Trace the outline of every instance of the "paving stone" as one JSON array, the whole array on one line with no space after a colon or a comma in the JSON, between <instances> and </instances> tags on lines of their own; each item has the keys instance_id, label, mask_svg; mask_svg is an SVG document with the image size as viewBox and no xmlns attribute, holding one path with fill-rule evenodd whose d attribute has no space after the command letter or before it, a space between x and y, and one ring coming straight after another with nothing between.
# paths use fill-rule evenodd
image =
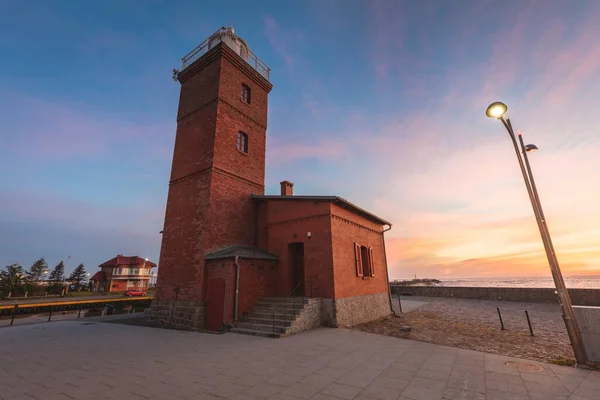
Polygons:
<instances>
[{"instance_id":1,"label":"paving stone","mask_svg":"<svg viewBox=\"0 0 600 400\"><path fill-rule=\"evenodd\" d=\"M402 393L402 398L405 398L417 400L441 400L443 395L444 390L439 390L435 389L416 386L410 384Z\"/></svg>"},{"instance_id":2,"label":"paving stone","mask_svg":"<svg viewBox=\"0 0 600 400\"><path fill-rule=\"evenodd\" d=\"M419 370L423 364L425 362L409 362L405 360L401 360L403 361L399 361L395 362L388 367L388 369L409 371L411 372L415 372Z\"/></svg>"},{"instance_id":3,"label":"paving stone","mask_svg":"<svg viewBox=\"0 0 600 400\"><path fill-rule=\"evenodd\" d=\"M397 379L403 379L410 380L417 374L415 373L417 372L392 369L388 368L388 369L382 372L380 376L382 376Z\"/></svg>"},{"instance_id":4,"label":"paving stone","mask_svg":"<svg viewBox=\"0 0 600 400\"><path fill-rule=\"evenodd\" d=\"M267 400L298 400L298 397L295 397L287 395L280 393L278 393L273 396L269 397L269 399Z\"/></svg>"},{"instance_id":5,"label":"paving stone","mask_svg":"<svg viewBox=\"0 0 600 400\"><path fill-rule=\"evenodd\" d=\"M522 383L517 383L505 381L486 381L486 390L496 390L514 394L528 394L526 386Z\"/></svg>"},{"instance_id":6,"label":"paving stone","mask_svg":"<svg viewBox=\"0 0 600 400\"><path fill-rule=\"evenodd\" d=\"M345 369L328 366L326 366L316 371L315 373L335 378L339 378L351 371L349 369Z\"/></svg>"},{"instance_id":7,"label":"paving stone","mask_svg":"<svg viewBox=\"0 0 600 400\"><path fill-rule=\"evenodd\" d=\"M206 390L205 393L215 396L220 397L228 397L239 393L248 388L242 385L238 385L231 383L226 384L221 384L217 386L211 387Z\"/></svg>"},{"instance_id":8,"label":"paving stone","mask_svg":"<svg viewBox=\"0 0 600 400\"><path fill-rule=\"evenodd\" d=\"M492 389L488 389L486 393L487 400L532 400L527 393L513 393Z\"/></svg>"},{"instance_id":9,"label":"paving stone","mask_svg":"<svg viewBox=\"0 0 600 400\"><path fill-rule=\"evenodd\" d=\"M530 391L529 395L531 399L532 400L565 400L570 399L570 397L566 395L557 395L546 393L531 393Z\"/></svg>"},{"instance_id":10,"label":"paving stone","mask_svg":"<svg viewBox=\"0 0 600 400\"><path fill-rule=\"evenodd\" d=\"M379 400L396 400L402 393L404 388L400 389L370 384L360 394L366 397Z\"/></svg>"},{"instance_id":11,"label":"paving stone","mask_svg":"<svg viewBox=\"0 0 600 400\"><path fill-rule=\"evenodd\" d=\"M524 371L504 363L515 359L342 329L319 329L278 340L231 334L215 335L99 323L92 326L83 326L76 322L59 322L45 325L43 331L24 326L4 330L0 350L4 364L0 365L0 400L35 399L25 393L37 394L38 399L83 400L214 400L218 399L255 400L259 399L280 400L318 399L325 400L433 399L480 400L485 393L488 400L566 400L599 400L600 372L538 363L543 371ZM124 364L124 360L136 357L135 369ZM38 363L24 362L34 356ZM90 348L90 334L96 345ZM57 351L69 347L69 353ZM14 348L26 349L16 354Z\"/></svg>"},{"instance_id":12,"label":"paving stone","mask_svg":"<svg viewBox=\"0 0 600 400\"><path fill-rule=\"evenodd\" d=\"M453 369L452 365L444 364L439 364L432 361L427 361L422 365L421 370L425 369L428 370L442 372L450 373Z\"/></svg>"},{"instance_id":13,"label":"paving stone","mask_svg":"<svg viewBox=\"0 0 600 400\"><path fill-rule=\"evenodd\" d=\"M530 394L534 393L551 394L561 396L567 396L571 394L564 385L557 380L552 382L550 381L542 383L536 382L531 382L527 381L524 383L527 389Z\"/></svg>"},{"instance_id":14,"label":"paving stone","mask_svg":"<svg viewBox=\"0 0 600 400\"><path fill-rule=\"evenodd\" d=\"M283 391L285 388L281 386L274 385L262 383L262 384L254 386L242 391L239 395L241 399L241 395L247 395L259 398L268 398L278 393Z\"/></svg>"},{"instance_id":15,"label":"paving stone","mask_svg":"<svg viewBox=\"0 0 600 400\"><path fill-rule=\"evenodd\" d=\"M298 382L294 384L280 392L281 394L286 395L297 398L304 399L308 399L317 394L322 388L320 387L316 387L312 385Z\"/></svg>"},{"instance_id":16,"label":"paving stone","mask_svg":"<svg viewBox=\"0 0 600 400\"><path fill-rule=\"evenodd\" d=\"M268 377L265 377L265 383L288 387L304 378L300 376L287 374L283 373Z\"/></svg>"},{"instance_id":17,"label":"paving stone","mask_svg":"<svg viewBox=\"0 0 600 400\"><path fill-rule=\"evenodd\" d=\"M423 378L432 379L441 381L445 382L449 380L450 372L435 371L421 368L416 374L416 377Z\"/></svg>"},{"instance_id":18,"label":"paving stone","mask_svg":"<svg viewBox=\"0 0 600 400\"><path fill-rule=\"evenodd\" d=\"M336 398L349 400L353 399L363 389L352 386L345 385L337 383L332 383L332 384L323 389L320 393L325 394L323 395L331 396Z\"/></svg>"},{"instance_id":19,"label":"paving stone","mask_svg":"<svg viewBox=\"0 0 600 400\"><path fill-rule=\"evenodd\" d=\"M481 378L466 378L452 377L448 380L447 387L461 390L474 392L485 393L486 389L485 379Z\"/></svg>"},{"instance_id":20,"label":"paving stone","mask_svg":"<svg viewBox=\"0 0 600 400\"><path fill-rule=\"evenodd\" d=\"M338 400L338 398L331 396L326 395L321 393L319 393L317 394L310 399L313 400Z\"/></svg>"},{"instance_id":21,"label":"paving stone","mask_svg":"<svg viewBox=\"0 0 600 400\"><path fill-rule=\"evenodd\" d=\"M332 383L336 380L336 379L337 378L319 374L312 374L305 377L298 382L303 383L304 383L323 388Z\"/></svg>"},{"instance_id":22,"label":"paving stone","mask_svg":"<svg viewBox=\"0 0 600 400\"><path fill-rule=\"evenodd\" d=\"M573 395L578 396L592 400L597 400L599 395L599 394L598 390L581 386L579 386L573 393Z\"/></svg>"},{"instance_id":23,"label":"paving stone","mask_svg":"<svg viewBox=\"0 0 600 400\"><path fill-rule=\"evenodd\" d=\"M446 400L486 400L486 396L484 393L453 388L448 387L443 393L442 399Z\"/></svg>"},{"instance_id":24,"label":"paving stone","mask_svg":"<svg viewBox=\"0 0 600 400\"><path fill-rule=\"evenodd\" d=\"M366 369L364 370L353 370L343 376L336 381L338 383L345 384L350 386L361 387L365 387L369 385L377 376L381 374L381 371Z\"/></svg>"},{"instance_id":25,"label":"paving stone","mask_svg":"<svg viewBox=\"0 0 600 400\"><path fill-rule=\"evenodd\" d=\"M388 357L381 355L377 355L370 358L359 366L363 368L379 370L384 370L392 364L398 360L395 358Z\"/></svg>"},{"instance_id":26,"label":"paving stone","mask_svg":"<svg viewBox=\"0 0 600 400\"><path fill-rule=\"evenodd\" d=\"M431 379L414 377L411 381L409 385L410 386L432 389L439 391L443 391L446 387L446 383L441 381Z\"/></svg>"},{"instance_id":27,"label":"paving stone","mask_svg":"<svg viewBox=\"0 0 600 400\"><path fill-rule=\"evenodd\" d=\"M222 400L222 398L211 395L206 393L202 393L188 399L189 400Z\"/></svg>"},{"instance_id":28,"label":"paving stone","mask_svg":"<svg viewBox=\"0 0 600 400\"><path fill-rule=\"evenodd\" d=\"M600 380L594 381L596 380L587 379L589 380L582 381L580 385L585 388L595 389L599 391L600 394Z\"/></svg>"},{"instance_id":29,"label":"paving stone","mask_svg":"<svg viewBox=\"0 0 600 400\"><path fill-rule=\"evenodd\" d=\"M486 375L486 381L491 381L503 383L523 383L523 380L521 376L517 374L517 375L495 372L487 372Z\"/></svg>"}]
</instances>

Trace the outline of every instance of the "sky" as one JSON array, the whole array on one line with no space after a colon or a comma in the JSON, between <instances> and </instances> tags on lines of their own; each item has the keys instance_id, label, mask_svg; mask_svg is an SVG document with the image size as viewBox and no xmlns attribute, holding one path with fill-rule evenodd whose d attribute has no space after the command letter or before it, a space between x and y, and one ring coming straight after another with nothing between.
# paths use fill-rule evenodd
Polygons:
<instances>
[{"instance_id":1,"label":"sky","mask_svg":"<svg viewBox=\"0 0 600 400\"><path fill-rule=\"evenodd\" d=\"M0 268L17 261L26 267L42 256L52 265L70 256L67 271L84 262L89 272L118 253L158 260L176 125L179 84L172 80L172 68L181 68L181 58L221 26L232 23L237 33L272 70L267 147L267 193L277 194L280 180L292 180L296 194L338 195L394 223L386 238L390 279L431 278L551 276L511 141L501 123L484 116L490 102L505 101L514 127L541 149L529 157L564 276L600 274L600 123L597 108L600 101L600 1L422 1L343 0L198 2L194 1L26 1L0 0L0 263Z\"/></svg>"}]
</instances>

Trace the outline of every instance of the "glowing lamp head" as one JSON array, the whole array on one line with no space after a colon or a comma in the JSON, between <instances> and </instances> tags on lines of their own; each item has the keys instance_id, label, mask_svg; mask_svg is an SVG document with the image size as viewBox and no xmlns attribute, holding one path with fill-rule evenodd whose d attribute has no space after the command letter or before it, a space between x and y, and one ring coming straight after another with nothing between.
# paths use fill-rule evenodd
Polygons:
<instances>
[{"instance_id":1,"label":"glowing lamp head","mask_svg":"<svg viewBox=\"0 0 600 400\"><path fill-rule=\"evenodd\" d=\"M486 114L489 118L494 118L498 119L502 117L507 111L507 107L504 103L500 102L495 102L491 104L487 107Z\"/></svg>"},{"instance_id":2,"label":"glowing lamp head","mask_svg":"<svg viewBox=\"0 0 600 400\"><path fill-rule=\"evenodd\" d=\"M537 146L533 144L529 144L525 145L525 150L528 152L536 151L539 150Z\"/></svg>"}]
</instances>

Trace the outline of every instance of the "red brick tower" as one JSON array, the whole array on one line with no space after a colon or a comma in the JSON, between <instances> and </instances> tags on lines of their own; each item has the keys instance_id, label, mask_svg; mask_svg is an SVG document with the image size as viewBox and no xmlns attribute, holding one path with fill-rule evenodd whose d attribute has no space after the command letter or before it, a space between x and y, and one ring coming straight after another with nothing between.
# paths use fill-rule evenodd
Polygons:
<instances>
[{"instance_id":1,"label":"red brick tower","mask_svg":"<svg viewBox=\"0 0 600 400\"><path fill-rule=\"evenodd\" d=\"M157 284L156 298L149 313L151 320L161 325L167 324L175 327L196 329L202 326L206 287L205 278L205 253L231 245L255 245L256 227L256 211L251 194L264 194L265 160L268 94L272 88L269 78L270 69L251 52L244 41L235 34L232 28L222 27L184 58L181 72L175 71L174 77L181 85L176 136L165 218Z\"/></svg>"}]
</instances>

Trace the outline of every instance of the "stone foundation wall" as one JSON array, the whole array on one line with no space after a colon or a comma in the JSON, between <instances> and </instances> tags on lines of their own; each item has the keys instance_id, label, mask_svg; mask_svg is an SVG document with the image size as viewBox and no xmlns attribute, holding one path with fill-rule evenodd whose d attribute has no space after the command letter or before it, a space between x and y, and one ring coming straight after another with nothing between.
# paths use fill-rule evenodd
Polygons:
<instances>
[{"instance_id":1,"label":"stone foundation wall","mask_svg":"<svg viewBox=\"0 0 600 400\"><path fill-rule=\"evenodd\" d=\"M148 321L153 325L167 328L189 330L195 331L204 329L204 306L203 302L172 300L154 300L147 311Z\"/></svg>"},{"instance_id":2,"label":"stone foundation wall","mask_svg":"<svg viewBox=\"0 0 600 400\"><path fill-rule=\"evenodd\" d=\"M559 302L554 289L548 288L506 288L484 287L454 287L432 286L403 286L391 285L392 294L400 293L402 295L422 296L429 297L450 297L483 300L494 300L524 302L555 303ZM573 305L594 306L600 305L600 289L568 289L569 294Z\"/></svg>"},{"instance_id":3,"label":"stone foundation wall","mask_svg":"<svg viewBox=\"0 0 600 400\"><path fill-rule=\"evenodd\" d=\"M321 299L321 320L322 326L329 327L336 327L335 320L335 313L333 299Z\"/></svg>"},{"instance_id":4,"label":"stone foundation wall","mask_svg":"<svg viewBox=\"0 0 600 400\"><path fill-rule=\"evenodd\" d=\"M392 314L390 305L388 292L374 294L334 299L332 300L333 310L333 326L338 327L347 327L375 320L386 316Z\"/></svg>"},{"instance_id":5,"label":"stone foundation wall","mask_svg":"<svg viewBox=\"0 0 600 400\"><path fill-rule=\"evenodd\" d=\"M292 334L311 329L318 327L322 325L322 305L321 299L317 298L310 298L306 300L309 303L304 305L304 308L298 317L292 325L288 333Z\"/></svg>"}]
</instances>

